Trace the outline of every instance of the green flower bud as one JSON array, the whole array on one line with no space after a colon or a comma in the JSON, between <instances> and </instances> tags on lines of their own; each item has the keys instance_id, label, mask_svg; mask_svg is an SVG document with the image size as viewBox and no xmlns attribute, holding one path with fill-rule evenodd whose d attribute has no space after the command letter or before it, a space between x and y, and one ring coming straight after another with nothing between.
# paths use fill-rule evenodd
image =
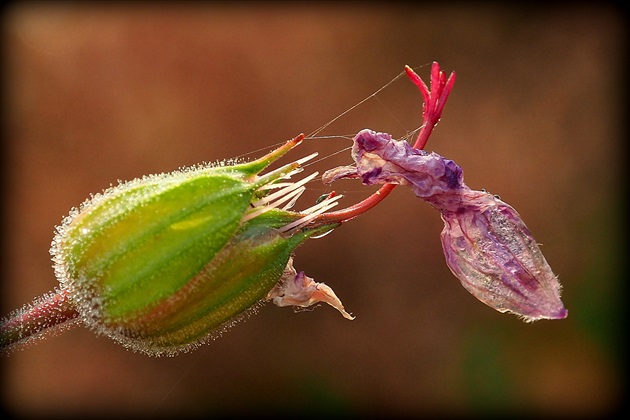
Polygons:
<instances>
[{"instance_id":1,"label":"green flower bud","mask_svg":"<svg viewBox=\"0 0 630 420\"><path fill-rule=\"evenodd\" d=\"M67 293L83 323L135 350L154 355L171 355L194 348L232 324L263 300L281 277L295 248L306 239L337 227L339 223L312 223L315 216L336 204L337 196L332 196L302 213L286 210L303 190L303 186L312 176L295 183L285 181L297 171L306 158L261 176L260 172L299 143L303 137L298 137L280 148L253 162L227 166L220 165L188 169L166 174L151 176L118 185L94 196L69 215L58 228L51 250L62 292ZM277 207L288 202L284 210Z\"/></svg>"}]
</instances>

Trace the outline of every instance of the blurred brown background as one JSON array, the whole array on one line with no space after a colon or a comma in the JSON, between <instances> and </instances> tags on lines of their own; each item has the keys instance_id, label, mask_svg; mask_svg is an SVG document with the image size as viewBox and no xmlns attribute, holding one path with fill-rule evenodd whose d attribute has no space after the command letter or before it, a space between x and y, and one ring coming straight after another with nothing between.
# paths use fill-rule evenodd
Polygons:
<instances>
[{"instance_id":1,"label":"blurred brown background","mask_svg":"<svg viewBox=\"0 0 630 420\"><path fill-rule=\"evenodd\" d=\"M543 9L482 3L404 6L263 3L162 5L50 5L40 2L9 6L3 16L3 191L2 315L56 286L48 251L54 228L70 208L116 181L268 148L301 132L311 132L382 86L409 64L426 80L431 60L459 74L452 96L428 147L462 165L469 186L494 192L519 210L563 284L569 319L526 324L513 316L496 313L470 296L449 272L441 255L439 214L401 187L378 207L322 239L310 241L298 250L295 267L332 286L356 320L349 322L328 306L301 313L268 305L211 344L179 357L154 359L134 353L81 327L59 334L2 360L2 405L15 416L58 416L188 415L247 412L421 415L520 414L601 415L616 407L622 393L622 298L621 145L627 71L625 49L626 26L620 11L603 3ZM352 134L365 126L400 137L420 124L420 95L412 84L403 79L332 125L324 134ZM291 155L296 158L318 149L324 155L350 144L339 140L310 141ZM367 196L366 190L349 180L334 186L345 194L348 205ZM348 152L312 166L319 170L350 162ZM317 197L325 188L314 184L312 194Z\"/></svg>"}]
</instances>

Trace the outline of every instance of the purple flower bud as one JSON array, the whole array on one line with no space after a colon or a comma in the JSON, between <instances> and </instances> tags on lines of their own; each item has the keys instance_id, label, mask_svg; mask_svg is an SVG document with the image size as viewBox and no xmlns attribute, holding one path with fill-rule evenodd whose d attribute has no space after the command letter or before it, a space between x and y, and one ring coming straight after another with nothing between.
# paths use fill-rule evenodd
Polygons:
<instances>
[{"instance_id":1,"label":"purple flower bud","mask_svg":"<svg viewBox=\"0 0 630 420\"><path fill-rule=\"evenodd\" d=\"M511 312L521 316L528 321L540 319L560 319L568 316L560 297L560 284L541 252L535 240L515 209L489 193L473 190L464 184L462 169L454 162L439 155L414 148L404 141L393 140L389 134L363 130L355 136L352 154L357 166L340 168L324 174L325 183L341 178L360 177L365 184L382 184L389 183L409 186L416 195L428 202L440 211L445 225L441 235L443 248L448 266L466 289L481 301L500 312Z\"/></svg>"}]
</instances>

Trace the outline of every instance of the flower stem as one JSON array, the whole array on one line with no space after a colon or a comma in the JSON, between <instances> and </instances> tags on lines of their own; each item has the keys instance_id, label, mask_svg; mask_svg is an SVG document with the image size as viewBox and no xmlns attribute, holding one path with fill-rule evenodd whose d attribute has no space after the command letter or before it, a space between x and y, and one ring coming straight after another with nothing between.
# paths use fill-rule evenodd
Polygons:
<instances>
[{"instance_id":1,"label":"flower stem","mask_svg":"<svg viewBox=\"0 0 630 420\"><path fill-rule=\"evenodd\" d=\"M338 211L324 213L315 220L324 224L335 222L345 222L354 218L364 213L372 208L382 201L396 186L395 184L385 184L377 191L362 201L356 204Z\"/></svg>"},{"instance_id":2,"label":"flower stem","mask_svg":"<svg viewBox=\"0 0 630 420\"><path fill-rule=\"evenodd\" d=\"M26 305L1 322L0 327L0 351L3 353L21 344L31 341L45 331L58 326L65 325L70 326L79 315L69 298L67 290L56 290L55 291L36 299L33 303Z\"/></svg>"}]
</instances>

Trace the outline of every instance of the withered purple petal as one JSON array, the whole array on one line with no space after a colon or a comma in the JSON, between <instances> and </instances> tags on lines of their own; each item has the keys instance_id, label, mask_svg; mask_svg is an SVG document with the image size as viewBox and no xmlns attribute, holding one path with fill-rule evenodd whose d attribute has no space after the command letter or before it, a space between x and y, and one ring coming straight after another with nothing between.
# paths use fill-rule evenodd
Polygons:
<instances>
[{"instance_id":1,"label":"withered purple petal","mask_svg":"<svg viewBox=\"0 0 630 420\"><path fill-rule=\"evenodd\" d=\"M415 149L405 142L395 140L388 134L365 129L355 136L352 153L356 164L356 174L351 173L346 166L343 172L338 171L334 179L359 176L365 184L379 184L390 183L409 186L415 194L439 210L445 225L441 235L443 248L448 266L465 288L479 300L500 312L511 312L521 316L528 321L540 319L559 319L568 316L560 297L561 286L541 252L537 243L515 209L489 193L472 190L464 183L462 170L456 163L437 154Z\"/></svg>"},{"instance_id":2,"label":"withered purple petal","mask_svg":"<svg viewBox=\"0 0 630 420\"><path fill-rule=\"evenodd\" d=\"M364 129L356 135L352 153L353 157L357 165L357 173L366 185L392 183L409 186L418 197L426 199L435 195L448 192L463 186L463 173L460 167L452 161L444 158L436 153L429 153L411 147L407 142L394 140L389 134Z\"/></svg>"}]
</instances>

